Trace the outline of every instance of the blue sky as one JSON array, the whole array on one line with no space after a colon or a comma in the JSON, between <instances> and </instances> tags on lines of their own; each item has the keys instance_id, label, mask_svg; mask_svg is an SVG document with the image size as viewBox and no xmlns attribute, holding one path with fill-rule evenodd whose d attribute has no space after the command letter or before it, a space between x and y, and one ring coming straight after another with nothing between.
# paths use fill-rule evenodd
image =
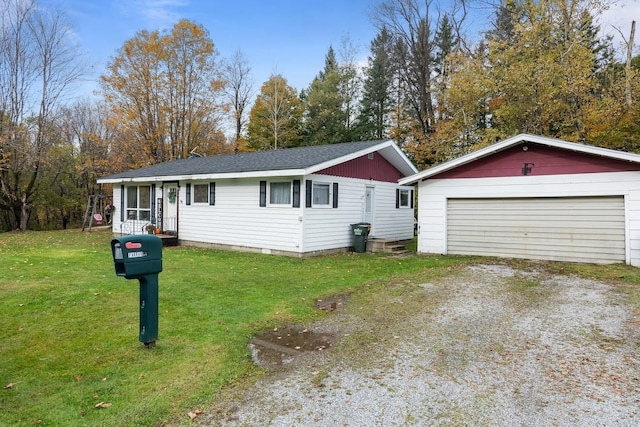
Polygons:
<instances>
[{"instance_id":1,"label":"blue sky","mask_svg":"<svg viewBox=\"0 0 640 427\"><path fill-rule=\"evenodd\" d=\"M77 40L88 61L92 66L89 78L95 82L104 71L107 63L124 43L139 31L169 29L179 20L185 18L201 24L208 30L221 58L229 58L238 50L243 52L252 69L255 91L275 72L281 73L297 91L306 88L324 65L324 58L330 44L338 51L342 37L347 36L359 50L359 60L365 63L371 41L377 32L370 18L370 12L380 0L44 0L45 3L59 6L68 15L77 34ZM628 38L631 19L640 20L640 2L636 0L619 0L603 18L603 30L619 38L619 34L610 25L617 25ZM469 20L468 35L475 36L479 28L484 28L488 25L486 14L481 8L492 0L476 0ZM88 82L82 89L87 92L98 87L96 83ZM441 0L441 4L446 4L449 0Z\"/></svg>"},{"instance_id":2,"label":"blue sky","mask_svg":"<svg viewBox=\"0 0 640 427\"><path fill-rule=\"evenodd\" d=\"M368 16L369 7L377 2L369 0L186 0L63 0L51 2L59 4L68 14L77 33L78 41L88 60L94 67L94 78L105 71L105 65L124 43L142 29L152 30L169 29L179 20L185 18L202 25L208 30L221 58L229 58L238 50L242 51L251 66L256 89L274 72L282 74L292 86L299 90L306 88L324 65L324 57L330 45L338 50L343 36L348 36L359 49L361 58L365 60L370 42L377 32Z\"/></svg>"}]
</instances>

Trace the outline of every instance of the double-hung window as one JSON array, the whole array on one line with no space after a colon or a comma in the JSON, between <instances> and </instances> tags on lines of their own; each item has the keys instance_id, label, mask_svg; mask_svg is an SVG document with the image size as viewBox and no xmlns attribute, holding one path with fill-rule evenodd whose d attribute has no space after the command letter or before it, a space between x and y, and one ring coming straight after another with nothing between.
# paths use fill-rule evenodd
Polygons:
<instances>
[{"instance_id":1,"label":"double-hung window","mask_svg":"<svg viewBox=\"0 0 640 427\"><path fill-rule=\"evenodd\" d=\"M401 189L400 192L400 197L399 201L400 207L409 207L409 195L410 191L405 189Z\"/></svg>"},{"instance_id":2,"label":"double-hung window","mask_svg":"<svg viewBox=\"0 0 640 427\"><path fill-rule=\"evenodd\" d=\"M396 189L396 208L413 208L413 199L414 195L413 190L405 189Z\"/></svg>"},{"instance_id":3,"label":"double-hung window","mask_svg":"<svg viewBox=\"0 0 640 427\"><path fill-rule=\"evenodd\" d=\"M186 205L198 204L202 204L215 205L215 192L216 186L215 182L211 182L207 183L197 183L193 184L189 183L186 184Z\"/></svg>"},{"instance_id":4,"label":"double-hung window","mask_svg":"<svg viewBox=\"0 0 640 427\"><path fill-rule=\"evenodd\" d=\"M209 204L209 183L203 184L193 184L193 203L200 203Z\"/></svg>"},{"instance_id":5,"label":"double-hung window","mask_svg":"<svg viewBox=\"0 0 640 427\"><path fill-rule=\"evenodd\" d=\"M269 185L269 205L291 205L291 182L271 182Z\"/></svg>"},{"instance_id":6,"label":"double-hung window","mask_svg":"<svg viewBox=\"0 0 640 427\"><path fill-rule=\"evenodd\" d=\"M338 182L330 183L319 181L305 180L306 192L305 196L306 200L305 206L308 208L316 207L321 208L338 208Z\"/></svg>"},{"instance_id":7,"label":"double-hung window","mask_svg":"<svg viewBox=\"0 0 640 427\"><path fill-rule=\"evenodd\" d=\"M314 180L313 184L312 197L312 206L324 206L329 207L331 199L331 185L328 183L315 182Z\"/></svg>"},{"instance_id":8,"label":"double-hung window","mask_svg":"<svg viewBox=\"0 0 640 427\"><path fill-rule=\"evenodd\" d=\"M126 210L128 219L141 220L149 221L151 218L151 187L147 185L143 185L139 186L130 186L126 187Z\"/></svg>"}]
</instances>

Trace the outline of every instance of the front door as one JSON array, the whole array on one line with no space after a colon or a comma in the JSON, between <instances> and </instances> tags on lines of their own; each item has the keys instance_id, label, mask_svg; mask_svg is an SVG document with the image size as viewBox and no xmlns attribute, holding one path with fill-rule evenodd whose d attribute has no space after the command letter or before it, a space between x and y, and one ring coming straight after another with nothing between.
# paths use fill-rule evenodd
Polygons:
<instances>
[{"instance_id":1,"label":"front door","mask_svg":"<svg viewBox=\"0 0 640 427\"><path fill-rule=\"evenodd\" d=\"M162 222L163 232L168 234L177 233L178 199L178 185L174 183L172 184L165 184L163 190L163 209Z\"/></svg>"},{"instance_id":2,"label":"front door","mask_svg":"<svg viewBox=\"0 0 640 427\"><path fill-rule=\"evenodd\" d=\"M370 235L373 230L374 224L373 226L373 221L374 215L373 215L375 199L375 187L366 187L364 212L363 221L364 222L371 224L371 228Z\"/></svg>"}]
</instances>

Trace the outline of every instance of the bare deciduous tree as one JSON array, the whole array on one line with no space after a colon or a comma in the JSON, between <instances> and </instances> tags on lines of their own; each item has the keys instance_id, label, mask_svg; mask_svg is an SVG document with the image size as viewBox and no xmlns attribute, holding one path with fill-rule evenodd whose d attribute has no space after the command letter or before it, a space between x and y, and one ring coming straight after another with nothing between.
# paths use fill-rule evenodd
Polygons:
<instances>
[{"instance_id":1,"label":"bare deciduous tree","mask_svg":"<svg viewBox=\"0 0 640 427\"><path fill-rule=\"evenodd\" d=\"M38 183L49 146L53 127L53 116L70 85L82 75L82 69L78 54L78 50L72 42L71 29L61 12L38 8L34 2L18 0L0 0L0 209L11 212L17 229L26 230L31 208L31 201L38 188Z\"/></svg>"},{"instance_id":2,"label":"bare deciduous tree","mask_svg":"<svg viewBox=\"0 0 640 427\"><path fill-rule=\"evenodd\" d=\"M426 0L423 5L419 0L385 0L376 10L373 16L374 21L380 29L385 28L394 36L397 48L395 54L399 76L408 90L405 95L413 111L414 119L418 122L422 136L427 137L432 131L435 119L434 114L434 104L432 92L433 57L434 49L432 24L430 15L432 4L432 0Z\"/></svg>"},{"instance_id":3,"label":"bare deciduous tree","mask_svg":"<svg viewBox=\"0 0 640 427\"><path fill-rule=\"evenodd\" d=\"M225 64L223 68L223 79L226 83L224 91L227 99L231 106L235 127L234 142L241 140L243 130L247 121L247 108L254 93L254 83L251 77L251 69L246 59L241 51L237 51Z\"/></svg>"}]
</instances>

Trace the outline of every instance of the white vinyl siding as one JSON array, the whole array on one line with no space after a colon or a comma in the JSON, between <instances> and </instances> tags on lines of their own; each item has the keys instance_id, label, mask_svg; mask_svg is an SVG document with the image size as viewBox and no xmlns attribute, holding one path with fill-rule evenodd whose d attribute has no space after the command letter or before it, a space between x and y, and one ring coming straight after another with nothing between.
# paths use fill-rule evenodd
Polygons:
<instances>
[{"instance_id":1,"label":"white vinyl siding","mask_svg":"<svg viewBox=\"0 0 640 427\"><path fill-rule=\"evenodd\" d=\"M179 239L187 241L218 244L234 247L299 252L301 231L301 208L292 208L290 204L280 209L268 209L259 206L260 191L259 180L253 179L216 180L216 202L215 209L208 205L190 205L180 204L179 220L180 224ZM185 183L181 183L181 201L185 196Z\"/></svg>"},{"instance_id":2,"label":"white vinyl siding","mask_svg":"<svg viewBox=\"0 0 640 427\"><path fill-rule=\"evenodd\" d=\"M461 199L449 199L447 206L447 240L448 254L480 255L562 261L600 263L621 262L625 260L625 242L624 197L573 197L566 198Z\"/></svg>"},{"instance_id":3,"label":"white vinyl siding","mask_svg":"<svg viewBox=\"0 0 640 427\"><path fill-rule=\"evenodd\" d=\"M260 207L260 178L216 180L215 197L215 207L204 203L186 204L187 183L191 183L191 196L194 203L194 182L181 180L176 200L179 211L179 239L189 244L220 245L226 248L267 252L307 253L337 249L342 250L354 245L351 224L363 221L366 186L375 186L376 196L373 222L375 226L373 237L403 240L413 238L413 209L395 209L397 184L322 175L310 175L306 177L294 177L288 181L301 180L300 207L296 208L291 206L292 201L287 205ZM316 182L329 184L329 205L321 208L306 208L305 178ZM113 224L113 232L121 232L118 209L121 195L118 186L114 186L114 204L116 208ZM333 208L334 184L338 185L338 206ZM276 178L273 182L284 181Z\"/></svg>"},{"instance_id":4,"label":"white vinyl siding","mask_svg":"<svg viewBox=\"0 0 640 427\"><path fill-rule=\"evenodd\" d=\"M395 183L377 182L372 182L368 180L319 175L311 175L306 178L314 181L338 183L339 192L339 199L338 208L330 209L321 209L305 208L304 213L304 251L309 252L353 246L353 240L351 224L362 222L364 218L365 204L365 192L367 186L375 187L375 208L372 221L374 225L371 237L403 240L413 238L413 211L409 209L396 209L396 190L399 186ZM412 189L407 185L404 189Z\"/></svg>"}]
</instances>

